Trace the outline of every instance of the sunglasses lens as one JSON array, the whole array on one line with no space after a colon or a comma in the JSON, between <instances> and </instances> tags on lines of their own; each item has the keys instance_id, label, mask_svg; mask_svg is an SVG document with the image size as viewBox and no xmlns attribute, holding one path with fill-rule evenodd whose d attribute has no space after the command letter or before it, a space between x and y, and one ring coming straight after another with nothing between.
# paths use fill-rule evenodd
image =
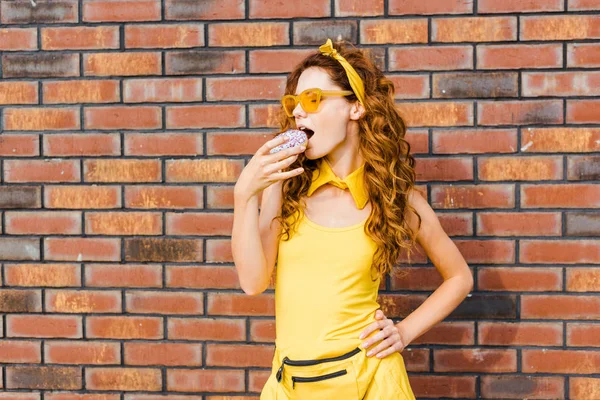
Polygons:
<instances>
[{"instance_id":1,"label":"sunglasses lens","mask_svg":"<svg viewBox=\"0 0 600 400\"><path fill-rule=\"evenodd\" d=\"M320 92L313 90L305 90L301 95L301 104L305 111L310 112L314 112L318 109L320 101Z\"/></svg>"},{"instance_id":2,"label":"sunglasses lens","mask_svg":"<svg viewBox=\"0 0 600 400\"><path fill-rule=\"evenodd\" d=\"M296 102L293 96L285 96L282 100L282 104L284 109L288 116L292 116L294 110L296 106Z\"/></svg>"}]
</instances>

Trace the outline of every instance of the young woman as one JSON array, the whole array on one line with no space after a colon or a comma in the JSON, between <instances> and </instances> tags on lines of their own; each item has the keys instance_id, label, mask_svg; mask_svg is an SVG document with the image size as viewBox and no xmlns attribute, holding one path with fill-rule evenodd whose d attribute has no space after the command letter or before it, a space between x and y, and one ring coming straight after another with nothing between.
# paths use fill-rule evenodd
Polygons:
<instances>
[{"instance_id":1,"label":"young woman","mask_svg":"<svg viewBox=\"0 0 600 400\"><path fill-rule=\"evenodd\" d=\"M393 84L360 50L334 46L329 39L315 54L307 57L289 74L283 104L281 129L303 129L309 136L307 147L297 146L271 154L270 150L285 142L280 136L265 143L256 153L240 175L234 191L235 200L232 251L242 289L252 296L267 289L276 264L275 290L276 306L276 346L271 374L261 394L261 400L279 399L342 400L414 399L401 353L406 346L452 312L472 289L473 280L465 260L445 233L427 201L414 190L415 172L409 144L404 140L405 126L395 107ZM402 253L408 253L417 241L445 280L426 301L402 321L395 323L384 316L377 302L380 279L392 271ZM262 195L260 214L258 196Z\"/></svg>"}]
</instances>

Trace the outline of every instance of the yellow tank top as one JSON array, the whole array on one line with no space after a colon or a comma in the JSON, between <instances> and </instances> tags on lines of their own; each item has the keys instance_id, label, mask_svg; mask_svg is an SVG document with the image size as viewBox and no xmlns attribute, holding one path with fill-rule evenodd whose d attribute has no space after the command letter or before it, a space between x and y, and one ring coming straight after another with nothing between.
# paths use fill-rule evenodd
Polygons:
<instances>
[{"instance_id":1,"label":"yellow tank top","mask_svg":"<svg viewBox=\"0 0 600 400\"><path fill-rule=\"evenodd\" d=\"M359 335L364 328L374 320L374 313L379 307L377 300L380 279L372 280L371 265L377 244L364 232L365 222L342 228L329 228L314 223L302 214L289 241L279 241L279 249L275 288L276 306L276 346L279 352L293 359L314 359L337 356L353 349L360 345Z\"/></svg>"}]
</instances>

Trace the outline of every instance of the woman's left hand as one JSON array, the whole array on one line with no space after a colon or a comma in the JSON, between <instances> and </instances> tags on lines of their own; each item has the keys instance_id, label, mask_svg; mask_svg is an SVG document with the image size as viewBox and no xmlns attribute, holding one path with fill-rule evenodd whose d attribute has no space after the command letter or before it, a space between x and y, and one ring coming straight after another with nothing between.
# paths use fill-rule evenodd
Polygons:
<instances>
[{"instance_id":1,"label":"woman's left hand","mask_svg":"<svg viewBox=\"0 0 600 400\"><path fill-rule=\"evenodd\" d=\"M379 332L366 340L361 345L361 347L366 349L376 344L376 346L368 350L367 356L371 356L375 355L379 358L383 358L395 352L401 352L406 346L402 337L401 332L391 319L387 319L382 310L377 310L375 316L376 321L363 330L359 338L362 339L367 337L373 332L379 330Z\"/></svg>"}]
</instances>

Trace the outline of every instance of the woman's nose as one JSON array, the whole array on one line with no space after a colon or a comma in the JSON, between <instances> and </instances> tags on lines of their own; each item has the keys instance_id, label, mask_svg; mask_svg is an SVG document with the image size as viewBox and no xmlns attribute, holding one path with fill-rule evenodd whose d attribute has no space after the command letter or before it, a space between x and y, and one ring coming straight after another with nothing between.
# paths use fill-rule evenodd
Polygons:
<instances>
[{"instance_id":1,"label":"woman's nose","mask_svg":"<svg viewBox=\"0 0 600 400\"><path fill-rule=\"evenodd\" d=\"M298 102L298 103L293 111L293 114L296 118L298 116L302 116L302 117L306 116L306 112L305 111L302 107L300 102Z\"/></svg>"}]
</instances>

